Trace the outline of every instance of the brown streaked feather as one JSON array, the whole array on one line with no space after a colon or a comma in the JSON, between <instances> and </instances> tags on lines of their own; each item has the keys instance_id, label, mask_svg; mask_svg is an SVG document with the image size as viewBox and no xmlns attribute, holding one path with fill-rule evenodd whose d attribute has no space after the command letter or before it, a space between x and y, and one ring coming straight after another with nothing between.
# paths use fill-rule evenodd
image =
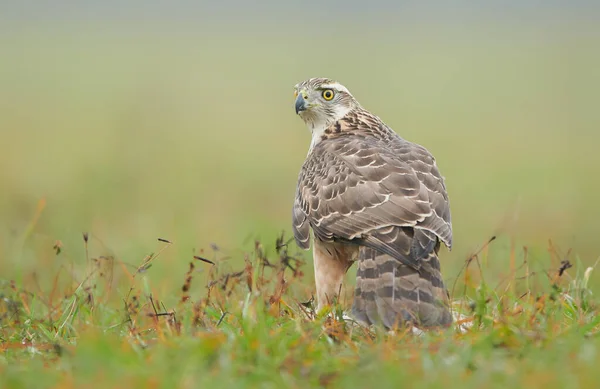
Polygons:
<instances>
[{"instance_id":1,"label":"brown streaked feather","mask_svg":"<svg viewBox=\"0 0 600 389\"><path fill-rule=\"evenodd\" d=\"M410 323L421 327L448 326L452 321L447 293L440 272L439 262L435 251L430 252L427 257L422 259L421 271L417 271L412 268L398 262L395 258L368 247L360 247L355 294L352 311L355 319L360 322L368 325L375 324L381 324L389 329L395 328Z\"/></svg>"},{"instance_id":2,"label":"brown streaked feather","mask_svg":"<svg viewBox=\"0 0 600 389\"><path fill-rule=\"evenodd\" d=\"M317 241L359 245L357 281L353 313L356 319L366 323L381 323L388 328L407 322L418 323L423 326L446 325L452 321L437 255L441 241L450 249L452 245L452 228L448 197L445 185L434 158L424 147L402 139L378 118L359 107L331 125L310 152L299 175L293 214L294 235L299 246L308 250L310 243L310 229Z\"/></svg>"},{"instance_id":3,"label":"brown streaked feather","mask_svg":"<svg viewBox=\"0 0 600 389\"><path fill-rule=\"evenodd\" d=\"M452 243L451 222L447 194L443 180L430 153L422 147L401 138L382 123L375 124L373 116L363 111L351 113L337 123L343 129L341 133L335 133L315 146L305 162L299 176L293 219L294 230L301 246L307 249L309 224L322 240L342 239L348 241L368 235L374 230L388 226L402 226L413 227L433 233L450 248Z\"/></svg>"}]
</instances>

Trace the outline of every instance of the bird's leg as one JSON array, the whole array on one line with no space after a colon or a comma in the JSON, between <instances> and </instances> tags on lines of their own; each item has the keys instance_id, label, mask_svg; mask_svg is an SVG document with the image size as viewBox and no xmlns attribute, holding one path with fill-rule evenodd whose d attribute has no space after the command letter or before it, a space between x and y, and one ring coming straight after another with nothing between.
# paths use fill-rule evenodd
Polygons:
<instances>
[{"instance_id":1,"label":"bird's leg","mask_svg":"<svg viewBox=\"0 0 600 389\"><path fill-rule=\"evenodd\" d=\"M313 255L317 300L317 312L321 310L325 306L334 304L337 300L339 295L344 277L351 264L352 257L354 253L354 248L349 247L339 244L321 242L317 240L313 246Z\"/></svg>"}]
</instances>

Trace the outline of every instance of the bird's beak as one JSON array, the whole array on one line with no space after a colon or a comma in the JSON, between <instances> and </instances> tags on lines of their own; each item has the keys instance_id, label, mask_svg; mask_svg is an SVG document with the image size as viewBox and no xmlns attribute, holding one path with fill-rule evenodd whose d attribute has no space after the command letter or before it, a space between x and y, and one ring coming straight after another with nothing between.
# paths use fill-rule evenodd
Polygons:
<instances>
[{"instance_id":1,"label":"bird's beak","mask_svg":"<svg viewBox=\"0 0 600 389\"><path fill-rule=\"evenodd\" d=\"M296 114L300 114L298 113L307 109L306 98L307 97L305 92L301 91L298 95L295 102L295 108Z\"/></svg>"}]
</instances>

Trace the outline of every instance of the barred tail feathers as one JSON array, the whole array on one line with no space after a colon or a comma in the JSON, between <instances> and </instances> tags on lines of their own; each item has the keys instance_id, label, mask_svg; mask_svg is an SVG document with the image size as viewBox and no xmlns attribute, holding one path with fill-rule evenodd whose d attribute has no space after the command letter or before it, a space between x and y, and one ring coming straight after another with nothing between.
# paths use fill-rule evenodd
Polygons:
<instances>
[{"instance_id":1,"label":"barred tail feathers","mask_svg":"<svg viewBox=\"0 0 600 389\"><path fill-rule=\"evenodd\" d=\"M388 329L398 327L408 323L423 327L448 326L452 323L452 316L449 309L449 302L447 292L442 279L439 261L435 250L430 251L428 255L419 260L420 266L418 270L403 264L392 256L378 251L373 248L362 246L359 253L356 287L352 312L355 319L368 325L381 323Z\"/></svg>"}]
</instances>

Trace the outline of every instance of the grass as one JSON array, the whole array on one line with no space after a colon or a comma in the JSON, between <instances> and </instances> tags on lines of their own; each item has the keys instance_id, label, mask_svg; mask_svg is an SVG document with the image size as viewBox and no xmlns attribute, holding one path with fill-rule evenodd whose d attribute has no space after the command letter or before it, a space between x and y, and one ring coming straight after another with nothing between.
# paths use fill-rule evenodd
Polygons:
<instances>
[{"instance_id":1,"label":"grass","mask_svg":"<svg viewBox=\"0 0 600 389\"><path fill-rule=\"evenodd\" d=\"M194 28L168 29L93 24L16 28L0 38L4 60L0 62L0 358L0 388L120 387L358 387L495 388L515 387L574 388L595 387L599 379L597 237L599 169L596 102L598 57L597 23L564 23L559 23L442 25L355 25L340 39L338 22L302 32L314 60L307 61L296 30L272 25L228 25L225 35ZM309 303L314 291L311 255L288 244L291 202L297 175L308 145L308 135L293 113L291 87L301 79L313 76L335 77L347 85L364 106L378 114L402 136L427 146L436 156L447 181L452 207L455 248L441 254L443 272L465 331L454 328L417 335L404 329L393 334L357 327L342 312L351 306L354 271L350 271L344 296L332 312L313 312ZM351 54L359 44L363 54L343 61L330 48Z\"/></svg>"},{"instance_id":2,"label":"grass","mask_svg":"<svg viewBox=\"0 0 600 389\"><path fill-rule=\"evenodd\" d=\"M533 270L525 257L510 277L493 286L485 282L485 255L494 251L494 241L468 258L453 290L462 297L453 299L453 309L460 317L456 327L416 335L409 328L390 332L360 327L343 314L344 304L316 313L307 298L304 260L281 235L268 251L258 240L253 250L243 254L243 266L230 268L227 257L218 249L191 257L186 271L181 270L179 290L162 295L147 277L174 243L159 238L158 250L131 266L114 257L93 257L66 263L57 274L44 276L53 280L50 289L40 290L36 275L25 285L4 279L0 285L0 383L4 387L62 388L67 387L196 387L206 385L213 387L365 387L374 383L387 386L440 387L460 381L462 387L593 387L598 377L598 337L600 326L597 304L588 286L595 268L572 267L568 259L556 264L549 253L545 269ZM56 244L52 254L61 260L68 249ZM80 244L87 246L90 237L85 233Z\"/></svg>"}]
</instances>

